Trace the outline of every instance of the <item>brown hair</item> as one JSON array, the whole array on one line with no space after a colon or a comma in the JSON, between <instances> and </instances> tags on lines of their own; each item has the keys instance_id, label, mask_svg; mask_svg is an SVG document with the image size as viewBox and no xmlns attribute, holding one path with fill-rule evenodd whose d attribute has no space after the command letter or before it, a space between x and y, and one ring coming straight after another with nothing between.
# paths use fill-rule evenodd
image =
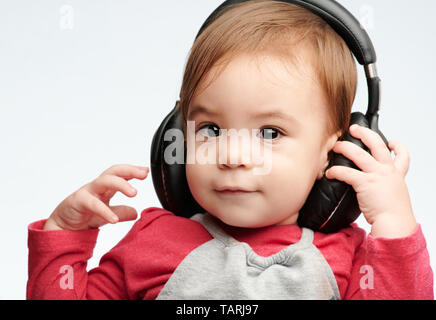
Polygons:
<instances>
[{"instance_id":1,"label":"brown hair","mask_svg":"<svg viewBox=\"0 0 436 320\"><path fill-rule=\"evenodd\" d=\"M326 136L340 131L341 136L348 130L352 105L355 97L357 84L357 72L353 56L343 39L321 18L300 6L277 1L265 0L253 0L227 6L208 27L204 29L192 46L185 68L180 94L180 104L186 133L186 124L189 105L200 84L212 67L219 66L221 71L236 55L243 53L254 55L262 53L280 57L298 67L298 45L308 45L312 52L311 62L317 76L318 83L324 91L329 108L328 117L326 121ZM211 82L219 75L218 71Z\"/></svg>"}]
</instances>

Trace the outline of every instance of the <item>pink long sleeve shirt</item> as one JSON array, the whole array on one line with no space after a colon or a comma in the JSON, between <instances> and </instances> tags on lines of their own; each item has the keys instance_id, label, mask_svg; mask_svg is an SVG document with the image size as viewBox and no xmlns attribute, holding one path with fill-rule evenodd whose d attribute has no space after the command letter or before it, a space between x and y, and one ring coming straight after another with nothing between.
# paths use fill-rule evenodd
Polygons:
<instances>
[{"instance_id":1,"label":"pink long sleeve shirt","mask_svg":"<svg viewBox=\"0 0 436 320\"><path fill-rule=\"evenodd\" d=\"M28 225L29 266L26 299L155 299L182 260L194 249L213 238L202 225L196 221L176 216L169 211L156 207L151 207L142 211L141 215L126 236L112 249L101 258L99 266L87 272L87 262L92 256L98 235L99 229L75 231L65 230L42 230L46 220L39 220ZM431 268L425 239L420 224L409 237L393 239L374 237L369 235L355 224L334 234L315 233L313 242L331 267L342 299L433 299L433 273ZM258 255L269 256L298 241L302 233L302 229L296 225L282 225L253 229L246 229L227 226L225 231L239 241L248 243Z\"/></svg>"}]
</instances>

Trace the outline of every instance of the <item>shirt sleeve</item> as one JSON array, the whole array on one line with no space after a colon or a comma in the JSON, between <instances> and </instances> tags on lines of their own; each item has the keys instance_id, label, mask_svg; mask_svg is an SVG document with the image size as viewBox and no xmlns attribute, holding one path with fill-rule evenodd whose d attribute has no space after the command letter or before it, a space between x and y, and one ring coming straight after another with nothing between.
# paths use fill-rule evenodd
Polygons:
<instances>
[{"instance_id":1,"label":"shirt sleeve","mask_svg":"<svg viewBox=\"0 0 436 320\"><path fill-rule=\"evenodd\" d=\"M420 224L418 224L414 232L410 235L406 237L392 239L368 235L357 250L353 260L353 264L348 287L344 299L375 300L421 300L434 299L433 286L433 272L430 265L430 261L425 239Z\"/></svg>"},{"instance_id":2,"label":"shirt sleeve","mask_svg":"<svg viewBox=\"0 0 436 320\"><path fill-rule=\"evenodd\" d=\"M101 258L99 266L87 272L87 262L92 256L98 235L100 229L94 229L74 231L68 230L44 230L45 219L28 224L28 247L29 251L28 266L28 276L26 298L30 300L81 300L128 299L123 273L123 257L125 252L126 244L134 240L135 225L125 237L110 251Z\"/></svg>"},{"instance_id":3,"label":"shirt sleeve","mask_svg":"<svg viewBox=\"0 0 436 320\"><path fill-rule=\"evenodd\" d=\"M43 230L46 220L36 221L28 225L29 271L26 295L27 299L58 299L122 300L155 299L180 262L194 249L205 242L211 240L210 234L196 221L181 217L177 217L172 213L159 207L150 207L143 210L140 217L121 241L101 258L98 266L87 272L87 262L92 256L98 235L99 229L82 230L78 231L64 230Z\"/></svg>"}]
</instances>

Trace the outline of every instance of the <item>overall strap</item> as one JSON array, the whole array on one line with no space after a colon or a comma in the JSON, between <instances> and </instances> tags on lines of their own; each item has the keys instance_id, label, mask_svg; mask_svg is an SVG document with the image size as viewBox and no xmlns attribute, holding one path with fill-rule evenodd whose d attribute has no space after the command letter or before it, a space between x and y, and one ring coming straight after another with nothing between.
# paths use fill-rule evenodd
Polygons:
<instances>
[{"instance_id":1,"label":"overall strap","mask_svg":"<svg viewBox=\"0 0 436 320\"><path fill-rule=\"evenodd\" d=\"M217 224L217 219L208 213L199 213L190 218L200 223L201 223L212 236L223 243L227 246L242 244L240 242L229 235ZM281 250L281 252L277 255L289 254L293 251L311 246L313 242L314 236L314 232L310 229L306 228L302 228L302 233L301 237L299 241ZM249 253L250 257L254 254ZM256 259L255 257L252 258Z\"/></svg>"},{"instance_id":2,"label":"overall strap","mask_svg":"<svg viewBox=\"0 0 436 320\"><path fill-rule=\"evenodd\" d=\"M199 213L190 218L202 224L207 231L211 234L213 238L218 240L227 246L235 245L241 243L229 235L223 230L219 226L217 222L217 218L214 217L208 213Z\"/></svg>"}]
</instances>

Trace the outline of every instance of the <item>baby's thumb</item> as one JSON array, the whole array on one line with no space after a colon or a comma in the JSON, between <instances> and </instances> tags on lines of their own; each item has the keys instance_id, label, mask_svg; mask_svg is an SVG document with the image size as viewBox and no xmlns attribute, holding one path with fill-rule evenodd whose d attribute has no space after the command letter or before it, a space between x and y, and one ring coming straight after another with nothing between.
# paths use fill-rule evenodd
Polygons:
<instances>
[{"instance_id":1,"label":"baby's thumb","mask_svg":"<svg viewBox=\"0 0 436 320\"><path fill-rule=\"evenodd\" d=\"M119 218L119 220L120 222L125 221L135 220L137 217L137 212L135 208L123 205L120 205L116 206L110 206L110 208Z\"/></svg>"}]
</instances>

